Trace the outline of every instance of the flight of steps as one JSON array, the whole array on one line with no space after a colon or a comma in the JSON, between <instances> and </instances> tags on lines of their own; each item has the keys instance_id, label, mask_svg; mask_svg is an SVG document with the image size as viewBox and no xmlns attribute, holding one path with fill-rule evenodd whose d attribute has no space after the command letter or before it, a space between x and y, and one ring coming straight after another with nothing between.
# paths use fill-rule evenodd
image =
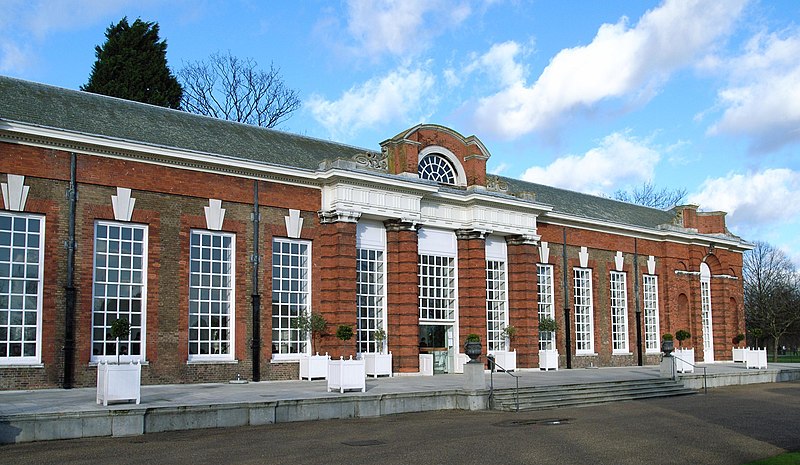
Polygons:
<instances>
[{"instance_id":1,"label":"flight of steps","mask_svg":"<svg viewBox=\"0 0 800 465\"><path fill-rule=\"evenodd\" d=\"M567 385L519 388L519 411L525 411L551 409L562 407L571 407L591 405L620 401L693 394L697 392L684 387L681 383L667 379L616 381ZM515 389L494 390L491 406L494 410L515 411Z\"/></svg>"}]
</instances>

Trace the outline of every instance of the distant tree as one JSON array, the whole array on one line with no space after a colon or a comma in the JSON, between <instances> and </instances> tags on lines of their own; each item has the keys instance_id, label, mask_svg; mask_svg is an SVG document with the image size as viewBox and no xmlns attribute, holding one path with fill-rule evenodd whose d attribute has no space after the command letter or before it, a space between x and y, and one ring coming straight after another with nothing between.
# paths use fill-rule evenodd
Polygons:
<instances>
[{"instance_id":1,"label":"distant tree","mask_svg":"<svg viewBox=\"0 0 800 465\"><path fill-rule=\"evenodd\" d=\"M183 67L179 73L184 89L181 105L182 109L189 112L222 119L271 128L290 118L293 112L299 108L301 103L296 91L286 86L280 75L280 70L271 64L268 71L259 70L255 61L249 58L240 59L228 53L224 54L216 53L212 54L207 61L190 62Z\"/></svg>"},{"instance_id":2,"label":"distant tree","mask_svg":"<svg viewBox=\"0 0 800 465\"><path fill-rule=\"evenodd\" d=\"M782 338L800 323L800 281L794 265L785 253L765 242L756 242L754 249L745 253L743 264L745 315L748 331L757 338L768 337L773 341L774 357L773 361L777 361L779 343Z\"/></svg>"},{"instance_id":3,"label":"distant tree","mask_svg":"<svg viewBox=\"0 0 800 465\"><path fill-rule=\"evenodd\" d=\"M81 87L82 91L112 96L175 109L179 108L182 94L182 87L167 65L166 52L167 45L165 40L159 40L159 25L154 22L146 22L136 19L130 26L125 16L119 23L110 25L106 31L106 42L101 46L95 46L96 60L92 67L92 71L87 84Z\"/></svg>"},{"instance_id":4,"label":"distant tree","mask_svg":"<svg viewBox=\"0 0 800 465\"><path fill-rule=\"evenodd\" d=\"M677 189L665 188L658 189L653 183L648 181L628 191L622 190L615 191L613 195L614 199L622 201L664 210L671 208L682 203L687 195L687 190L684 188Z\"/></svg>"}]
</instances>

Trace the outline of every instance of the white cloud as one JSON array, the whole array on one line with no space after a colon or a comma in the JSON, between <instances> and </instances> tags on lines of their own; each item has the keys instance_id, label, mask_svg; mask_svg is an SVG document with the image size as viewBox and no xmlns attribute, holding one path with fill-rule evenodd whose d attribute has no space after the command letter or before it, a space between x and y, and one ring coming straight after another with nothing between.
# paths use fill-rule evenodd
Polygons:
<instances>
[{"instance_id":1,"label":"white cloud","mask_svg":"<svg viewBox=\"0 0 800 465\"><path fill-rule=\"evenodd\" d=\"M563 117L574 111L589 108L607 99L629 96L633 99L645 99L676 70L689 65L713 46L716 40L730 31L745 2L741 0L721 2L696 0L667 0L663 5L644 14L635 27L629 27L627 18L623 18L615 24L602 24L590 45L561 50L530 87L518 72L509 74L518 78L493 95L480 99L475 115L477 124L501 136L512 138L557 125Z\"/></svg>"},{"instance_id":2,"label":"white cloud","mask_svg":"<svg viewBox=\"0 0 800 465\"><path fill-rule=\"evenodd\" d=\"M524 80L526 74L524 66L516 62L516 56L523 52L523 48L517 43L513 41L509 41L502 43L493 45L488 52L481 56L464 68L463 73L469 74L477 70L482 70L492 78L499 85L503 87L512 86Z\"/></svg>"},{"instance_id":3,"label":"white cloud","mask_svg":"<svg viewBox=\"0 0 800 465\"><path fill-rule=\"evenodd\" d=\"M743 174L739 173L731 173L724 177L707 179L702 184L699 191L689 196L689 202L700 205L702 210L716 210L728 212L727 223L735 227L741 227L747 230L757 230L768 229L773 225L800 219L800 172L785 168L777 168Z\"/></svg>"},{"instance_id":4,"label":"white cloud","mask_svg":"<svg viewBox=\"0 0 800 465\"><path fill-rule=\"evenodd\" d=\"M721 118L709 128L709 134L728 134L745 135L752 139L751 151L764 152L774 150L792 142L800 141L800 62L797 58L800 54L800 30L794 29L785 38L775 34L758 34L749 41L743 54L726 62L720 67L730 78L728 85L718 93L718 106L724 109Z\"/></svg>"},{"instance_id":5,"label":"white cloud","mask_svg":"<svg viewBox=\"0 0 800 465\"><path fill-rule=\"evenodd\" d=\"M379 56L385 53L398 56L416 53L427 47L430 39L448 28L462 23L472 13L468 3L454 4L448 1L424 0L349 0L348 5L347 31L358 45L358 52L373 56Z\"/></svg>"},{"instance_id":6,"label":"white cloud","mask_svg":"<svg viewBox=\"0 0 800 465\"><path fill-rule=\"evenodd\" d=\"M507 163L501 163L488 171L490 172L488 173L495 175L500 175L506 171L508 170L509 166Z\"/></svg>"},{"instance_id":7,"label":"white cloud","mask_svg":"<svg viewBox=\"0 0 800 465\"><path fill-rule=\"evenodd\" d=\"M610 194L619 184L635 184L652 179L655 167L661 158L658 152L637 139L622 133L612 133L604 138L599 147L593 148L582 155L569 155L556 160L546 167L531 167L520 176L524 180L594 194Z\"/></svg>"},{"instance_id":8,"label":"white cloud","mask_svg":"<svg viewBox=\"0 0 800 465\"><path fill-rule=\"evenodd\" d=\"M373 78L359 86L349 89L338 100L330 101L317 94L311 95L306 104L314 118L334 136L352 134L360 129L378 126L395 121L419 120L431 113L435 103L435 97L431 92L436 79L430 72L421 69L411 70L399 68L380 78Z\"/></svg>"}]
</instances>

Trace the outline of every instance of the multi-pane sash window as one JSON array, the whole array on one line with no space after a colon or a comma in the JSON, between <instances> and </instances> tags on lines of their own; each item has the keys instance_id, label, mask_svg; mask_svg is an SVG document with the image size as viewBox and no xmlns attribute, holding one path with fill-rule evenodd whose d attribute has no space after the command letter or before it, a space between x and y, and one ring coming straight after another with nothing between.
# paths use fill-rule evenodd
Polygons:
<instances>
[{"instance_id":1,"label":"multi-pane sash window","mask_svg":"<svg viewBox=\"0 0 800 465\"><path fill-rule=\"evenodd\" d=\"M385 290L384 251L360 248L357 251L357 261L356 265L357 271L357 309L358 321L357 342L358 352L379 352L382 348L376 346L374 335L375 331L384 328Z\"/></svg>"},{"instance_id":2,"label":"multi-pane sash window","mask_svg":"<svg viewBox=\"0 0 800 465\"><path fill-rule=\"evenodd\" d=\"M454 257L419 254L419 303L420 319L451 321L455 319L456 297L456 282L455 259Z\"/></svg>"},{"instance_id":3,"label":"multi-pane sash window","mask_svg":"<svg viewBox=\"0 0 800 465\"><path fill-rule=\"evenodd\" d=\"M593 354L594 350L593 339L593 303L592 294L591 269L579 268L574 268L574 295L575 317L576 343L576 354Z\"/></svg>"},{"instance_id":4,"label":"multi-pane sash window","mask_svg":"<svg viewBox=\"0 0 800 465\"><path fill-rule=\"evenodd\" d=\"M659 343L658 300L658 285L657 276L653 275L643 275L644 312L645 342L646 352L656 353L660 352Z\"/></svg>"},{"instance_id":5,"label":"multi-pane sash window","mask_svg":"<svg viewBox=\"0 0 800 465\"><path fill-rule=\"evenodd\" d=\"M704 361L709 362L714 361L713 348L712 315L712 310L710 286L710 270L706 264L702 262L701 267L701 317L704 346Z\"/></svg>"},{"instance_id":6,"label":"multi-pane sash window","mask_svg":"<svg viewBox=\"0 0 800 465\"><path fill-rule=\"evenodd\" d=\"M34 364L40 362L41 332L41 313L43 262L44 217L6 212L0 212L0 365L9 364Z\"/></svg>"},{"instance_id":7,"label":"multi-pane sash window","mask_svg":"<svg viewBox=\"0 0 800 465\"><path fill-rule=\"evenodd\" d=\"M612 330L612 348L615 353L628 353L627 296L626 275L620 272L612 271L610 275L611 310Z\"/></svg>"},{"instance_id":8,"label":"multi-pane sash window","mask_svg":"<svg viewBox=\"0 0 800 465\"><path fill-rule=\"evenodd\" d=\"M234 301L234 260L235 236L232 234L199 230L192 230L190 241L189 324L189 358L199 360L219 359L224 360L232 360Z\"/></svg>"},{"instance_id":9,"label":"multi-pane sash window","mask_svg":"<svg viewBox=\"0 0 800 465\"><path fill-rule=\"evenodd\" d=\"M490 351L501 351L506 350L506 342L503 336L503 330L508 324L506 281L506 262L497 260L486 260L486 273L487 317L487 349Z\"/></svg>"},{"instance_id":10,"label":"multi-pane sash window","mask_svg":"<svg viewBox=\"0 0 800 465\"><path fill-rule=\"evenodd\" d=\"M122 360L144 359L146 312L147 226L126 223L96 222L95 228L93 291L92 361L109 360L116 359L116 340L110 336L111 324L120 317L126 319L130 325L130 336L124 340L120 340L120 353Z\"/></svg>"},{"instance_id":11,"label":"multi-pane sash window","mask_svg":"<svg viewBox=\"0 0 800 465\"><path fill-rule=\"evenodd\" d=\"M555 318L553 282L553 265L537 264L537 271L538 297L538 316L540 321L545 318ZM539 350L551 350L555 349L555 332L539 332Z\"/></svg>"},{"instance_id":12,"label":"multi-pane sash window","mask_svg":"<svg viewBox=\"0 0 800 465\"><path fill-rule=\"evenodd\" d=\"M310 334L304 334L297 326L297 318L302 314L310 315L311 310L310 267L310 258L311 244L305 241L276 238L273 242L272 284L272 337L273 355L277 358L292 358L309 352L309 340Z\"/></svg>"}]
</instances>

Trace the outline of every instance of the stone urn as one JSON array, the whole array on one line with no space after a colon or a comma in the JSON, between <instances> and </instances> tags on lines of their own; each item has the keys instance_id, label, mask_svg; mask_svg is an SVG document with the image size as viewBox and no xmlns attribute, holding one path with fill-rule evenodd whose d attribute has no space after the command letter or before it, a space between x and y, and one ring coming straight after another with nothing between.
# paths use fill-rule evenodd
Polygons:
<instances>
[{"instance_id":1,"label":"stone urn","mask_svg":"<svg viewBox=\"0 0 800 465\"><path fill-rule=\"evenodd\" d=\"M671 354L674 350L674 341L671 339L668 340L663 338L661 346L661 350L665 357L666 356L671 356Z\"/></svg>"},{"instance_id":2,"label":"stone urn","mask_svg":"<svg viewBox=\"0 0 800 465\"><path fill-rule=\"evenodd\" d=\"M481 343L479 338L476 340L473 338L468 337L464 347L465 354L470 358L470 361L477 361L481 354L482 350Z\"/></svg>"}]
</instances>

